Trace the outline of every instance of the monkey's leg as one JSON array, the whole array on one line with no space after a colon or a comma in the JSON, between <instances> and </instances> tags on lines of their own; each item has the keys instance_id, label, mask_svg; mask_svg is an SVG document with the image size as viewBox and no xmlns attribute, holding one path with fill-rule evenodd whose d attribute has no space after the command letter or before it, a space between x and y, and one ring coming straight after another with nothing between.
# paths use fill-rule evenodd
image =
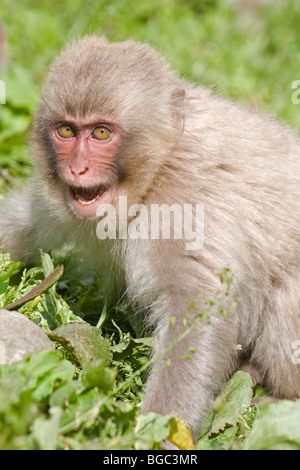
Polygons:
<instances>
[{"instance_id":1,"label":"monkey's leg","mask_svg":"<svg viewBox=\"0 0 300 470\"><path fill-rule=\"evenodd\" d=\"M296 273L293 277L287 277L282 281L280 286L274 286L273 295L270 294L264 313L263 326L256 342L251 359L260 369L263 377L263 382L272 396L277 397L291 399L300 397L300 353L296 354L300 349L300 274Z\"/></svg>"},{"instance_id":2,"label":"monkey's leg","mask_svg":"<svg viewBox=\"0 0 300 470\"><path fill-rule=\"evenodd\" d=\"M251 377L253 384L253 388L262 382L262 375L259 369L249 362L248 360L244 359L238 365L237 370L240 370L248 373Z\"/></svg>"},{"instance_id":3,"label":"monkey's leg","mask_svg":"<svg viewBox=\"0 0 300 470\"><path fill-rule=\"evenodd\" d=\"M195 440L203 423L206 414L213 402L215 394L225 382L231 372L237 335L232 321L228 318L216 317L210 318L211 324L195 328L182 340L159 358L155 363L148 381L145 399L142 410L143 414L152 411L162 414L168 414L174 411L185 421L191 430ZM154 351L154 356L161 353L171 344L175 342L179 335L178 328L166 322L157 329L159 335Z\"/></svg>"}]
</instances>

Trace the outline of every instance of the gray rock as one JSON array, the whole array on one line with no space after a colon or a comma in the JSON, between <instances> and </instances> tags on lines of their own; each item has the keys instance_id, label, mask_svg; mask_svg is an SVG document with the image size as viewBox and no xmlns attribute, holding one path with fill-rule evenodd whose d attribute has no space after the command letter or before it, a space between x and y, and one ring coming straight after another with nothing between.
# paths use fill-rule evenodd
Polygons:
<instances>
[{"instance_id":1,"label":"gray rock","mask_svg":"<svg viewBox=\"0 0 300 470\"><path fill-rule=\"evenodd\" d=\"M0 309L0 364L11 364L18 361L31 354L35 354L47 349L54 350L54 345L42 329L42 328L31 321L24 315L16 311L9 311L4 309Z\"/></svg>"}]
</instances>

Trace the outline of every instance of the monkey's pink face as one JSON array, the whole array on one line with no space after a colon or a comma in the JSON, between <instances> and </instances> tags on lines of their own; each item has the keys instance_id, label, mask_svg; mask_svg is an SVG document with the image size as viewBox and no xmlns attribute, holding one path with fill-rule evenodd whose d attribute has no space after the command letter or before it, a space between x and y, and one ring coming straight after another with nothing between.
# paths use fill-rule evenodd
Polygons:
<instances>
[{"instance_id":1,"label":"monkey's pink face","mask_svg":"<svg viewBox=\"0 0 300 470\"><path fill-rule=\"evenodd\" d=\"M83 217L95 217L99 205L113 202L115 189L119 176L116 154L120 145L120 129L112 123L101 123L97 121L81 122L69 119L65 121L57 121L50 127L50 133L57 159L57 167L60 179L65 183L63 191L66 201L76 213Z\"/></svg>"}]
</instances>

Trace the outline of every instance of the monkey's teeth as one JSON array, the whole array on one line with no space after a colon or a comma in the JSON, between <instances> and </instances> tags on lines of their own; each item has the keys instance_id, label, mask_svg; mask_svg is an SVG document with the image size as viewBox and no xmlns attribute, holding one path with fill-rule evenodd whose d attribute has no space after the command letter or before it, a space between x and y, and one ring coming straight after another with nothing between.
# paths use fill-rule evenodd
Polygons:
<instances>
[{"instance_id":1,"label":"monkey's teeth","mask_svg":"<svg viewBox=\"0 0 300 470\"><path fill-rule=\"evenodd\" d=\"M94 203L98 198L99 200L100 194L97 195L97 196L90 200L86 200L82 198L81 197L80 195L75 193L75 196L78 201L82 204L87 205Z\"/></svg>"},{"instance_id":2,"label":"monkey's teeth","mask_svg":"<svg viewBox=\"0 0 300 470\"><path fill-rule=\"evenodd\" d=\"M103 185L97 189L92 190L86 189L88 190L82 189L74 189L73 192L74 197L82 204L84 205L88 205L92 204L101 197L104 193L106 189Z\"/></svg>"}]
</instances>

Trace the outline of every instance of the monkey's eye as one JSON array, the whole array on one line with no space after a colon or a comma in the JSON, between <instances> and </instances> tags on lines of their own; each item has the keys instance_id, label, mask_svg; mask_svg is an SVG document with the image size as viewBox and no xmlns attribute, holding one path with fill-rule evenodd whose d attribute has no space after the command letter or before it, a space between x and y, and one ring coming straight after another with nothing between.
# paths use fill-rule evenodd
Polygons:
<instances>
[{"instance_id":1,"label":"monkey's eye","mask_svg":"<svg viewBox=\"0 0 300 470\"><path fill-rule=\"evenodd\" d=\"M111 133L111 132L108 128L101 126L103 127L99 127L95 128L92 134L93 137L99 140L106 140L110 137Z\"/></svg>"},{"instance_id":2,"label":"monkey's eye","mask_svg":"<svg viewBox=\"0 0 300 470\"><path fill-rule=\"evenodd\" d=\"M75 136L75 132L71 127L67 125L63 125L58 128L58 134L63 138L71 138Z\"/></svg>"}]
</instances>

